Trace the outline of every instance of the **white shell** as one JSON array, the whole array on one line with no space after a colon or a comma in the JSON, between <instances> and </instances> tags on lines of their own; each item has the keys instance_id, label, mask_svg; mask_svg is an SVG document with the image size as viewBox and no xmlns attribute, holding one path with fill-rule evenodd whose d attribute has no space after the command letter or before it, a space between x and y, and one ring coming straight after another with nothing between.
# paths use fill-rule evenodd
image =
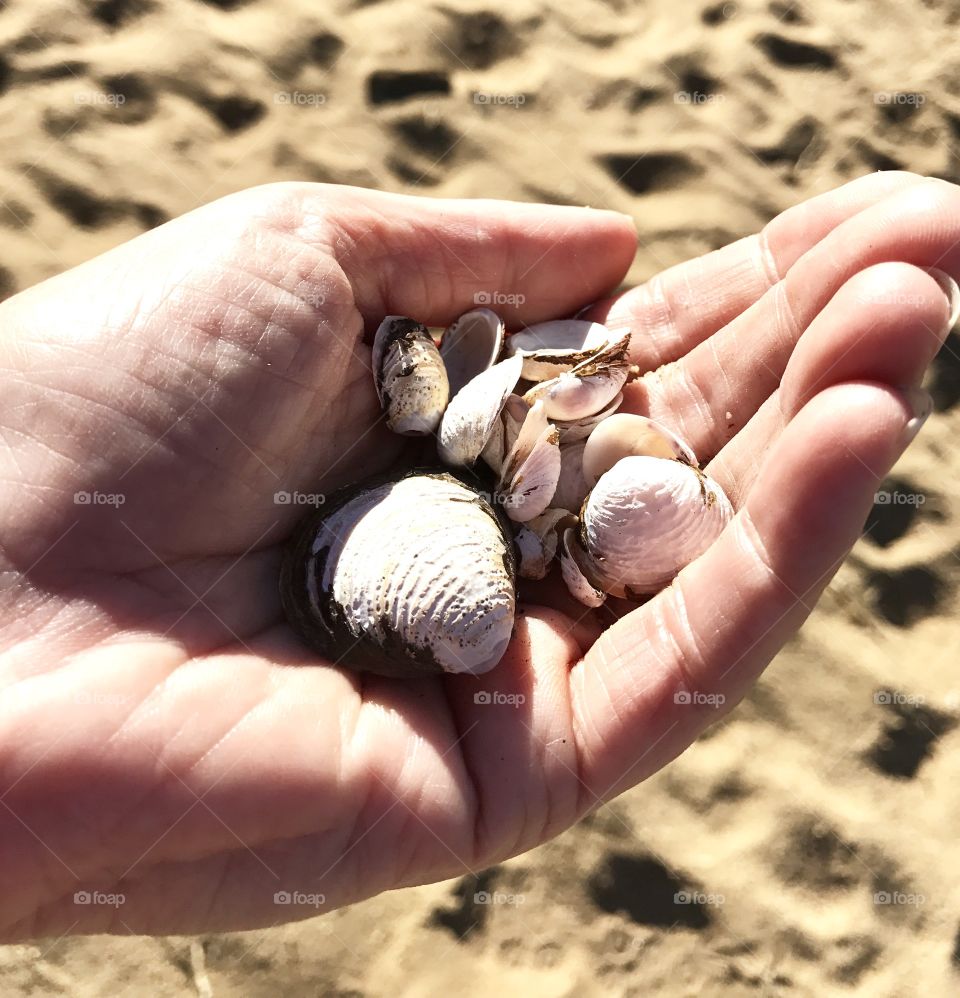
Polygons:
<instances>
[{"instance_id":1,"label":"white shell","mask_svg":"<svg viewBox=\"0 0 960 998\"><path fill-rule=\"evenodd\" d=\"M561 443L567 443L587 438L599 424L613 415L622 403L624 394L620 392L606 407L599 412L576 420L569 421L557 420L555 424L560 432Z\"/></svg>"},{"instance_id":2,"label":"white shell","mask_svg":"<svg viewBox=\"0 0 960 998\"><path fill-rule=\"evenodd\" d=\"M630 456L647 456L681 460L695 467L699 466L693 450L680 438L665 426L647 417L635 414L623 413L611 416L596 427L589 437L583 453L583 473L587 484L591 486L621 459Z\"/></svg>"},{"instance_id":3,"label":"white shell","mask_svg":"<svg viewBox=\"0 0 960 998\"><path fill-rule=\"evenodd\" d=\"M542 514L520 527L515 536L515 542L519 556L518 563L518 574L524 578L538 580L546 576L550 565L556 554L559 542L559 534L564 528L576 525L576 517L567 510L560 508L549 508Z\"/></svg>"},{"instance_id":4,"label":"white shell","mask_svg":"<svg viewBox=\"0 0 960 998\"><path fill-rule=\"evenodd\" d=\"M543 403L538 402L530 409L509 455L503 465L498 487L506 514L511 520L522 523L539 516L550 504L557 486L561 467L558 430L546 419Z\"/></svg>"},{"instance_id":5,"label":"white shell","mask_svg":"<svg viewBox=\"0 0 960 998\"><path fill-rule=\"evenodd\" d=\"M487 443L504 404L519 380L523 360L519 355L497 364L475 377L456 394L448 406L441 422L438 448L441 461L451 466L470 466L477 460Z\"/></svg>"},{"instance_id":6,"label":"white shell","mask_svg":"<svg viewBox=\"0 0 960 998\"><path fill-rule=\"evenodd\" d=\"M489 438L481 454L482 459L500 476L504 461L514 446L531 407L518 395L510 393L500 414L493 427Z\"/></svg>"},{"instance_id":7,"label":"white shell","mask_svg":"<svg viewBox=\"0 0 960 998\"><path fill-rule=\"evenodd\" d=\"M448 381L444 364L427 328L414 320L401 316L387 316L377 329L373 345L372 362L376 392L387 417L387 427L400 435L422 436L434 432L439 424L449 397Z\"/></svg>"},{"instance_id":8,"label":"white shell","mask_svg":"<svg viewBox=\"0 0 960 998\"><path fill-rule=\"evenodd\" d=\"M515 611L514 585L509 569L509 553L500 524L470 488L448 475L423 474L363 490L324 519L313 542L305 570L307 600L314 613L334 631L347 631L337 639L346 642L348 656L351 643L434 662L436 671L481 674L496 666L510 641Z\"/></svg>"},{"instance_id":9,"label":"white shell","mask_svg":"<svg viewBox=\"0 0 960 998\"><path fill-rule=\"evenodd\" d=\"M465 385L479 374L488 369L496 362L502 349L505 329L503 321L491 309L479 308L470 311L462 315L443 332L439 349L444 362L449 383L449 392L451 399Z\"/></svg>"},{"instance_id":10,"label":"white shell","mask_svg":"<svg viewBox=\"0 0 960 998\"><path fill-rule=\"evenodd\" d=\"M571 369L588 357L604 347L613 339L613 335L603 324L574 319L542 322L532 325L510 336L507 342L506 351L509 356L520 352L524 358L522 377L530 381L541 381L553 378Z\"/></svg>"},{"instance_id":11,"label":"white shell","mask_svg":"<svg viewBox=\"0 0 960 998\"><path fill-rule=\"evenodd\" d=\"M606 600L606 594L594 584L585 572L582 564L583 556L573 528L569 528L564 531L561 548L561 573L569 591L579 602L590 607L599 607Z\"/></svg>"},{"instance_id":12,"label":"white shell","mask_svg":"<svg viewBox=\"0 0 960 998\"><path fill-rule=\"evenodd\" d=\"M584 477L582 467L582 457L585 447L586 441L581 439L570 442L563 442L560 447L561 467L560 474L552 502L556 506L571 510L578 514L589 491L589 486Z\"/></svg>"},{"instance_id":13,"label":"white shell","mask_svg":"<svg viewBox=\"0 0 960 998\"><path fill-rule=\"evenodd\" d=\"M698 557L717 538L734 513L730 503L720 486L691 465L674 460L645 456L624 457L598 480L581 512L583 540L597 575L593 580L607 592L617 596L653 593L668 584L684 566Z\"/></svg>"},{"instance_id":14,"label":"white shell","mask_svg":"<svg viewBox=\"0 0 960 998\"><path fill-rule=\"evenodd\" d=\"M547 416L552 419L569 421L578 420L598 413L605 409L620 392L626 382L630 372L630 365L626 358L630 337L628 332L621 339L585 360L569 371L533 386L523 397L529 404L541 400L545 402Z\"/></svg>"}]
</instances>

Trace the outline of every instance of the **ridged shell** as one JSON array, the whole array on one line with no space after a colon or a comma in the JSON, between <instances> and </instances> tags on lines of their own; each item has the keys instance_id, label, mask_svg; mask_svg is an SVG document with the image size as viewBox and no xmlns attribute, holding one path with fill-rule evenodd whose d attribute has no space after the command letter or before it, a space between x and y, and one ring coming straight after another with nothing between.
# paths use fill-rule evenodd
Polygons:
<instances>
[{"instance_id":1,"label":"ridged shell","mask_svg":"<svg viewBox=\"0 0 960 998\"><path fill-rule=\"evenodd\" d=\"M284 608L293 627L313 646L338 665L395 676L415 676L443 672L481 674L498 664L511 637L515 611L515 586L512 547L495 512L483 496L453 476L443 472L417 472L403 478L343 491L328 508L303 523L285 562L281 586Z\"/></svg>"},{"instance_id":2,"label":"ridged shell","mask_svg":"<svg viewBox=\"0 0 960 998\"><path fill-rule=\"evenodd\" d=\"M682 568L705 551L733 516L732 506L719 485L694 468L679 461L647 456L625 457L601 477L590 494L581 513L581 540L600 577L591 579L605 591L617 596L654 593L669 583Z\"/></svg>"},{"instance_id":3,"label":"ridged shell","mask_svg":"<svg viewBox=\"0 0 960 998\"><path fill-rule=\"evenodd\" d=\"M387 427L399 435L422 436L434 432L440 423L449 398L449 386L444 363L427 327L411 319L400 316L388 316L383 320L375 336L372 354L372 363L377 394L387 418Z\"/></svg>"}]
</instances>

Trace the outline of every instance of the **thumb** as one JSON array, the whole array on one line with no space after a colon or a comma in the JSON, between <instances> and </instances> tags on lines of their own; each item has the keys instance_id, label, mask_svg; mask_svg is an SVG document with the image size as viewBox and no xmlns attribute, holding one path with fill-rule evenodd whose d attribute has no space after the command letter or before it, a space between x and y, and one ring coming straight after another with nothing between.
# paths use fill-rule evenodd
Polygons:
<instances>
[{"instance_id":1,"label":"thumb","mask_svg":"<svg viewBox=\"0 0 960 998\"><path fill-rule=\"evenodd\" d=\"M567 315L615 288L628 272L636 249L636 233L630 217L609 210L474 199L434 199L346 188L337 190L323 185L304 185L304 199L328 198L337 225L347 237L332 249L351 282L356 303L370 331L387 314L406 314L430 325L443 326L471 307L492 307L512 326Z\"/></svg>"}]
</instances>

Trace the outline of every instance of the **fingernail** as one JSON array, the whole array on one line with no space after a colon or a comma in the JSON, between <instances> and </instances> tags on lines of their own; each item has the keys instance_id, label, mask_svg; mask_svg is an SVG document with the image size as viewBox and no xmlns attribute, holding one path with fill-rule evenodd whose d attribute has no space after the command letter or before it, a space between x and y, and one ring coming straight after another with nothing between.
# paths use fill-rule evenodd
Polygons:
<instances>
[{"instance_id":1,"label":"fingernail","mask_svg":"<svg viewBox=\"0 0 960 998\"><path fill-rule=\"evenodd\" d=\"M931 267L926 270L938 283L948 298L950 311L947 329L952 329L960 316L960 286L953 277L941 269Z\"/></svg>"},{"instance_id":2,"label":"fingernail","mask_svg":"<svg viewBox=\"0 0 960 998\"><path fill-rule=\"evenodd\" d=\"M907 386L900 389L914 414L906 424L903 431L903 443L904 447L913 441L933 410L933 399L925 390L916 386Z\"/></svg>"}]
</instances>

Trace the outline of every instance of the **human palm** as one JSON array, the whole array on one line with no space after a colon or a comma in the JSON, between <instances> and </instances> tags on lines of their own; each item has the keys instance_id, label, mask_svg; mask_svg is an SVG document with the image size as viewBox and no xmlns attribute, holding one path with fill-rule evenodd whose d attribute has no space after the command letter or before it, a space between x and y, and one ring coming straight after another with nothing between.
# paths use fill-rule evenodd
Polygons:
<instances>
[{"instance_id":1,"label":"human palm","mask_svg":"<svg viewBox=\"0 0 960 998\"><path fill-rule=\"evenodd\" d=\"M320 912L390 888L475 870L542 842L669 761L740 696L803 620L860 530L876 485L905 446L926 402L914 389L946 332L953 290L942 272L960 275L960 192L945 183L880 173L792 209L763 231L591 309L590 316L633 329L633 358L648 375L628 388L625 408L651 413L686 437L741 510L733 526L665 592L616 620L575 605L550 584L526 592L508 654L489 675L399 681L347 672L305 650L282 621L277 590L280 550L305 507L275 501L275 493L321 494L402 461L407 443L386 432L377 407L364 340L388 312L443 326L484 294L501 293L509 327L572 313L616 287L631 263L636 239L628 222L612 213L492 202L434 201L300 183L259 188L215 202L0 305L2 625L0 631L0 925L7 939L77 931L183 932L256 926Z\"/></svg>"}]
</instances>

